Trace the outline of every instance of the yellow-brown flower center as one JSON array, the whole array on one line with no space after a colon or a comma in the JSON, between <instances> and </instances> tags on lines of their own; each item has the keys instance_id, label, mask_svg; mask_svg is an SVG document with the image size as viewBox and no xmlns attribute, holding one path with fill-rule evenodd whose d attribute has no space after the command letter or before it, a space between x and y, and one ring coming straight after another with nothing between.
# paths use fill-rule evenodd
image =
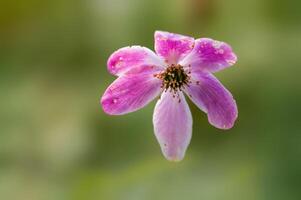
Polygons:
<instances>
[{"instance_id":1,"label":"yellow-brown flower center","mask_svg":"<svg viewBox=\"0 0 301 200\"><path fill-rule=\"evenodd\" d=\"M165 89L165 91L169 90L174 92L175 93L179 90L181 91L183 87L185 87L190 81L190 75L189 77L190 72L186 72L183 67L184 66L178 65L173 64L169 66L168 66L165 71L158 74L155 74L154 76L162 80L162 85L161 87Z\"/></svg>"}]
</instances>

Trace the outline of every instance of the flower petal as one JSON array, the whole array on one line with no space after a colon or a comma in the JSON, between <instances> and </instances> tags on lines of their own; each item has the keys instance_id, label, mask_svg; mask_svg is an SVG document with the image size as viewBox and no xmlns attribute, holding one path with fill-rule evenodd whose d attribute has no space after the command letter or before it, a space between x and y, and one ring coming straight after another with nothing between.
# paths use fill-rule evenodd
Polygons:
<instances>
[{"instance_id":1,"label":"flower petal","mask_svg":"<svg viewBox=\"0 0 301 200\"><path fill-rule=\"evenodd\" d=\"M193 79L197 80L190 85L190 86L185 88L185 91L189 96L194 103L202 110L207 113L209 122L217 128L224 129L228 129L232 128L237 117L238 113L236 103L231 94L212 74L193 74Z\"/></svg>"},{"instance_id":2,"label":"flower petal","mask_svg":"<svg viewBox=\"0 0 301 200\"><path fill-rule=\"evenodd\" d=\"M101 103L104 111L108 114L115 115L120 115L135 111L145 106L157 96L158 96L161 90L160 85L161 87L161 80L154 78L152 74L132 74L130 75L126 75L120 77L111 84L107 89L101 99Z\"/></svg>"},{"instance_id":3,"label":"flower petal","mask_svg":"<svg viewBox=\"0 0 301 200\"><path fill-rule=\"evenodd\" d=\"M228 44L207 38L196 39L194 48L191 53L184 58L179 64L187 67L191 67L191 71L200 71L204 72L208 71L211 72L215 72L231 66L236 63L237 59L236 55L233 52L231 48Z\"/></svg>"},{"instance_id":4,"label":"flower petal","mask_svg":"<svg viewBox=\"0 0 301 200\"><path fill-rule=\"evenodd\" d=\"M147 48L139 46L133 46L131 47L125 47L118 50L113 53L109 58L107 64L108 70L111 74L119 76L123 74L136 73L145 72L153 70L162 70L164 65L165 65L163 60L159 57L152 51Z\"/></svg>"},{"instance_id":5,"label":"flower petal","mask_svg":"<svg viewBox=\"0 0 301 200\"><path fill-rule=\"evenodd\" d=\"M153 118L154 129L155 135L161 147L163 154L168 160L173 161L179 161L183 159L187 148L190 142L192 134L192 118L190 110L188 105L182 92L179 93L179 97L173 97L173 93L166 91L168 92L163 92L155 107Z\"/></svg>"},{"instance_id":6,"label":"flower petal","mask_svg":"<svg viewBox=\"0 0 301 200\"><path fill-rule=\"evenodd\" d=\"M157 54L164 58L167 63L170 64L177 64L178 61L183 58L189 53L190 53L193 48L194 44L194 38L177 34L167 32L157 31L155 33L155 50Z\"/></svg>"}]
</instances>

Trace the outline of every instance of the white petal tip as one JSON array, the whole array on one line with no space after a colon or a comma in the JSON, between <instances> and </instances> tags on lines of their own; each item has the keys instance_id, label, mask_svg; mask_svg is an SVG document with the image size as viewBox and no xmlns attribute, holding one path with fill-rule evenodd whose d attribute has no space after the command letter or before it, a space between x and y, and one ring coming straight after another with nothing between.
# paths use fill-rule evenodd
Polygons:
<instances>
[{"instance_id":1,"label":"white petal tip","mask_svg":"<svg viewBox=\"0 0 301 200\"><path fill-rule=\"evenodd\" d=\"M167 154L167 153L163 151L164 152L162 152L164 156L168 161L173 162L179 162L183 160L185 156L185 153L178 152L180 153L178 154L173 155Z\"/></svg>"},{"instance_id":2,"label":"white petal tip","mask_svg":"<svg viewBox=\"0 0 301 200\"><path fill-rule=\"evenodd\" d=\"M168 161L173 162L179 162L183 160L183 157L165 157Z\"/></svg>"}]
</instances>

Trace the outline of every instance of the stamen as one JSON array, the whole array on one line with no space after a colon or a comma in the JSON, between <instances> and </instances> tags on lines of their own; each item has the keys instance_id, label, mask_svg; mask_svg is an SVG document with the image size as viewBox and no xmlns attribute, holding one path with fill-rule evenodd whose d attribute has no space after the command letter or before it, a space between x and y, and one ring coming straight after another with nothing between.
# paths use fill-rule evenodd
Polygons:
<instances>
[{"instance_id":1,"label":"stamen","mask_svg":"<svg viewBox=\"0 0 301 200\"><path fill-rule=\"evenodd\" d=\"M185 71L183 67L184 66L172 64L163 72L154 75L154 77L156 77L162 80L162 84L161 88L162 88L166 91L170 90L169 91L175 93L173 94L177 94L178 90L180 91L191 83L189 74L191 73L190 69L190 65L188 71Z\"/></svg>"}]
</instances>

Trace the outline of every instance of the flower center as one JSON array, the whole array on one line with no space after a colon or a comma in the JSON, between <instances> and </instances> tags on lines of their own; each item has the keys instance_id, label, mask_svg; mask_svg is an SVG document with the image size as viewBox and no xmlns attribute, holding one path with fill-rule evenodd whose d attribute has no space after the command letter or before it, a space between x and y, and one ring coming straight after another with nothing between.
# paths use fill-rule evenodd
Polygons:
<instances>
[{"instance_id":1,"label":"flower center","mask_svg":"<svg viewBox=\"0 0 301 200\"><path fill-rule=\"evenodd\" d=\"M175 94L178 90L182 91L182 88L189 84L190 82L190 75L189 77L190 72L186 72L183 67L184 66L178 65L173 64L169 66L168 66L166 70L165 71L158 74L155 74L154 76L162 80L162 85L161 87L165 89L166 92L169 89L172 93L172 90Z\"/></svg>"}]
</instances>

